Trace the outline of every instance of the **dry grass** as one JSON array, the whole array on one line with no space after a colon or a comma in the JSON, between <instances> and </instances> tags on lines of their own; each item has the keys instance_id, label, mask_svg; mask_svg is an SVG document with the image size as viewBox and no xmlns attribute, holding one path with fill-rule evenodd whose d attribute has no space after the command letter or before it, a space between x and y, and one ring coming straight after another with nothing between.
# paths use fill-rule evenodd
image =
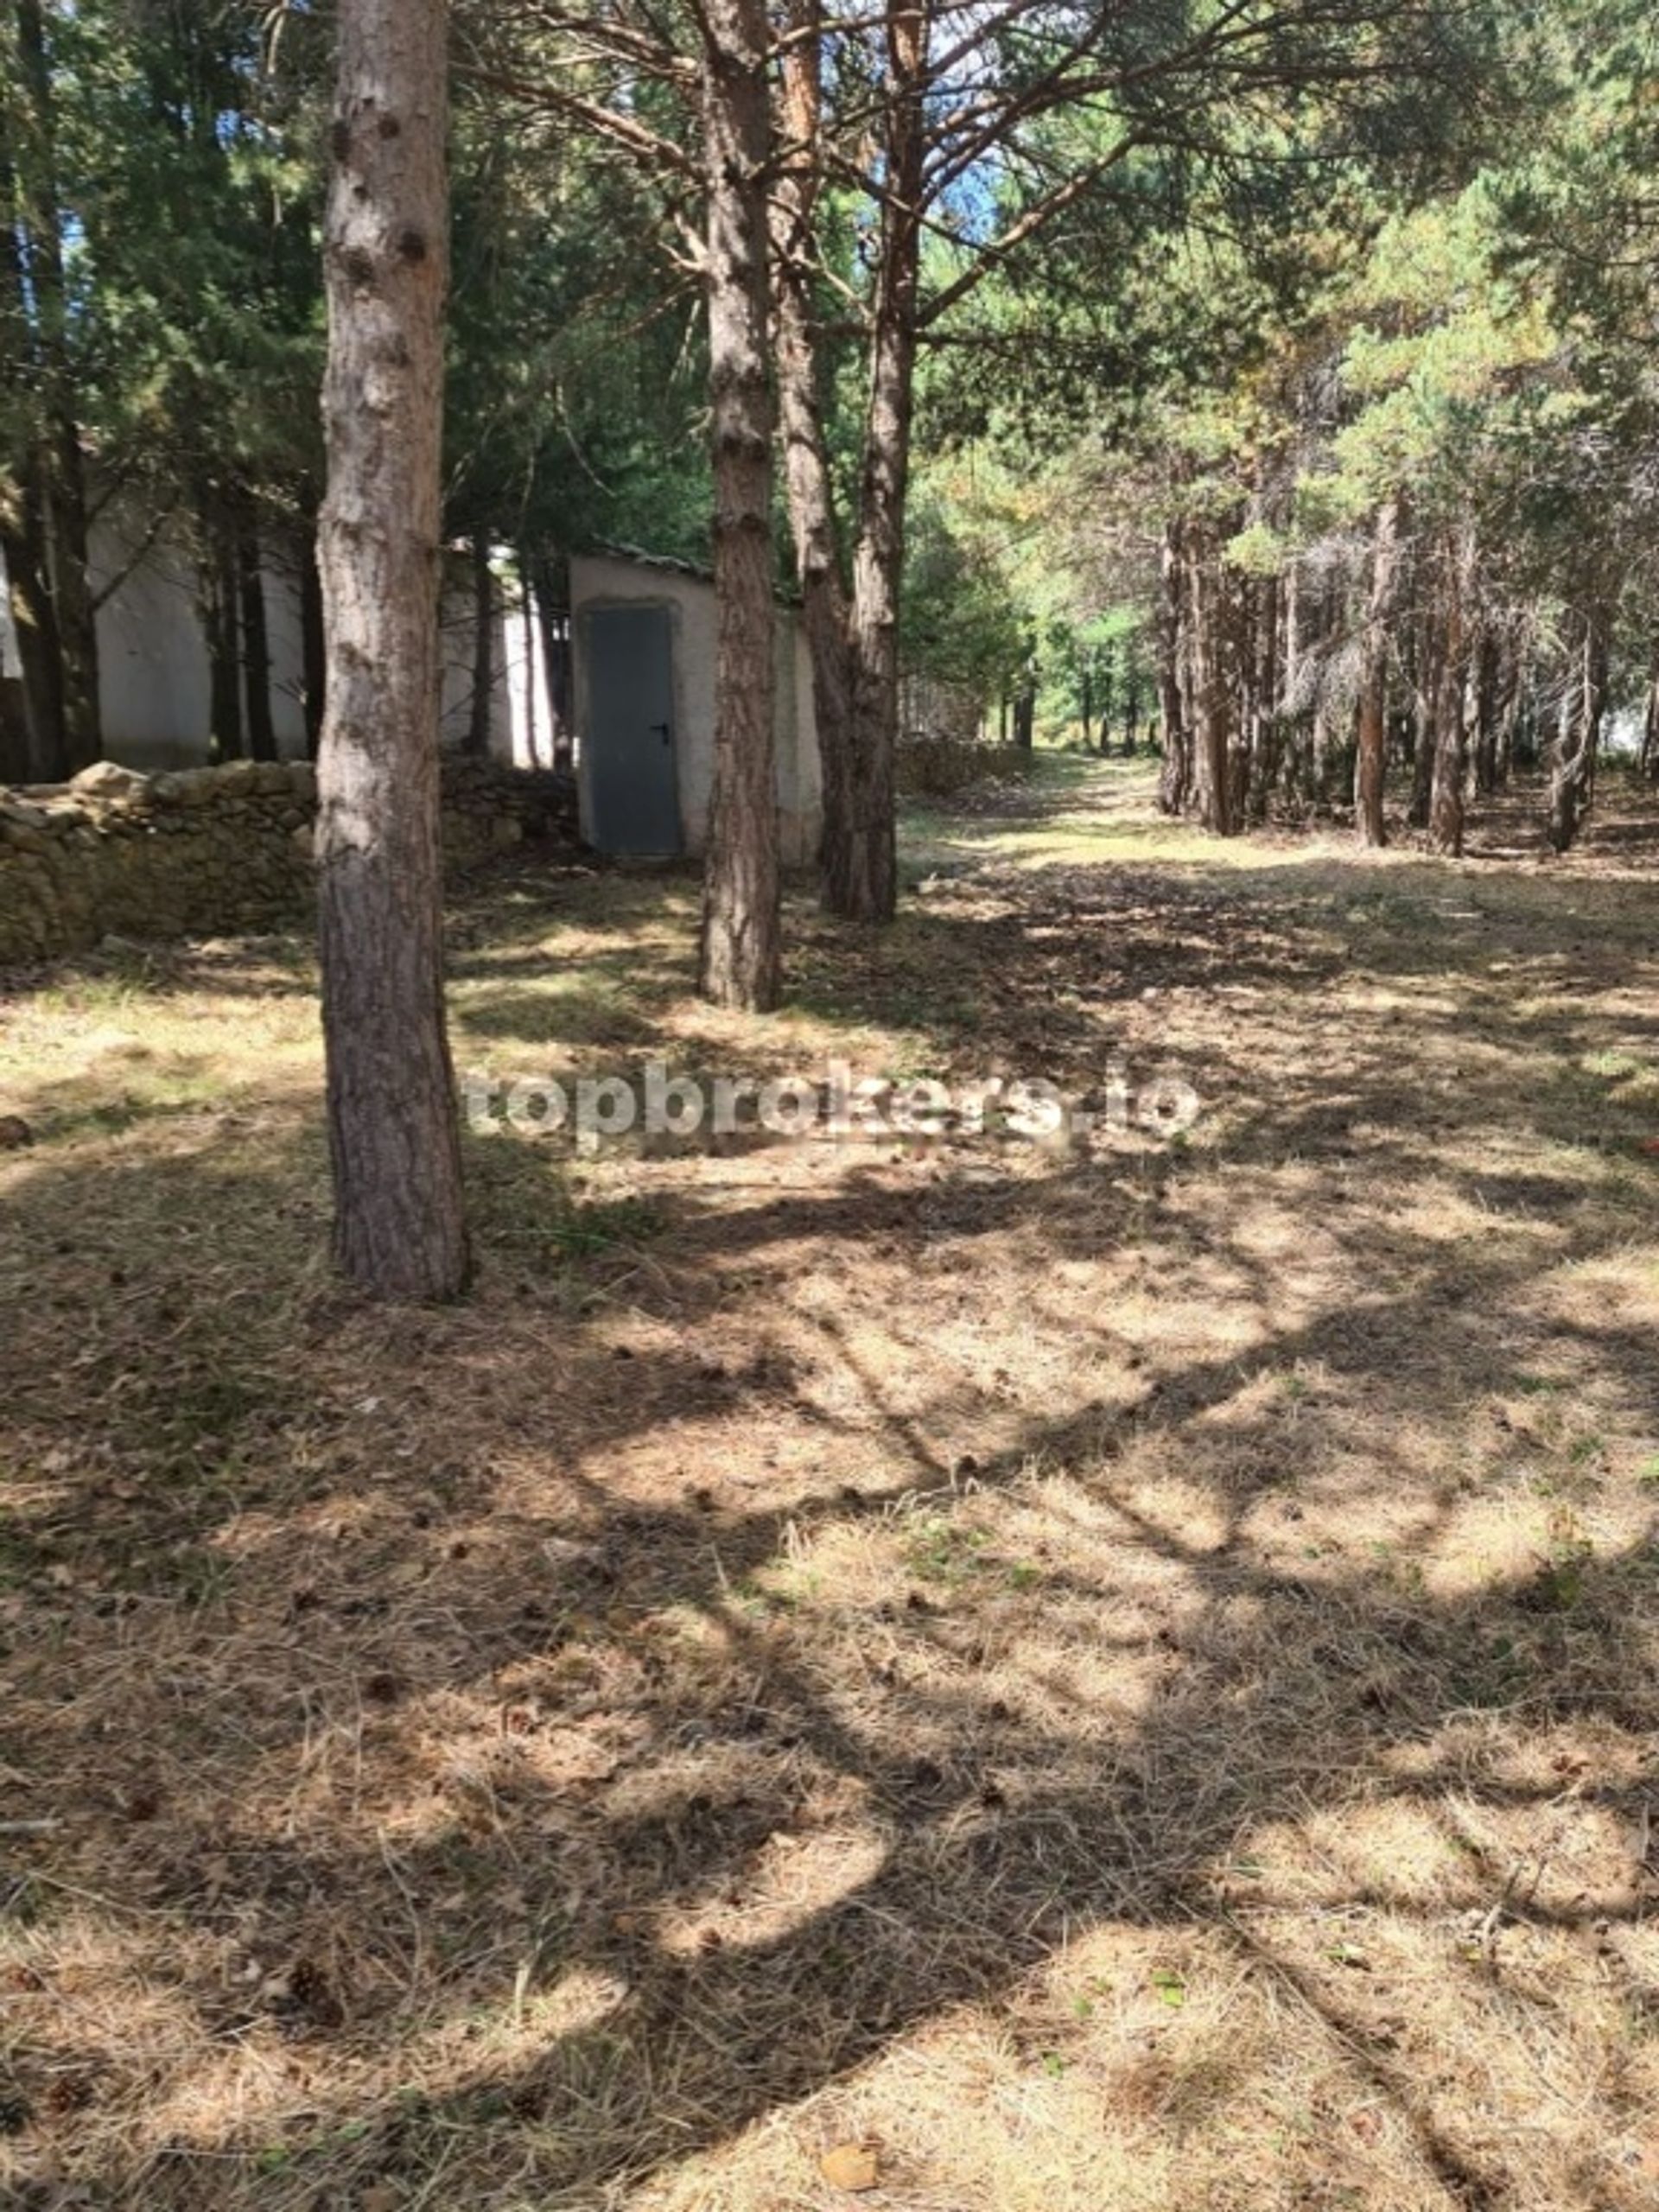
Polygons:
<instances>
[{"instance_id":1,"label":"dry grass","mask_svg":"<svg viewBox=\"0 0 1659 2212\"><path fill-rule=\"evenodd\" d=\"M863 1066L1097 1083L1106 1052L1187 1074L1209 1110L1185 1146L759 1145L571 1154L497 1136L471 1147L484 1264L476 1299L454 1313L373 1313L329 1281L309 955L297 944L113 952L0 1001L0 1102L38 1141L0 1160L0 2205L327 2212L830 2212L830 2145L875 2145L878 2205L945 2212L1636 2211L1659 2197L1659 1182L1653 818L1616 810L1580 859L1357 860L1332 838L1216 846L1151 819L1141 772L1053 772L1012 817L964 809L915 825L919 898L880 943L794 915L790 1010L766 1026L710 1014L687 993L695 887L680 876L525 873L486 889L455 918L460 1051L505 1073L673 1061L778 1070L835 1049Z\"/></svg>"}]
</instances>

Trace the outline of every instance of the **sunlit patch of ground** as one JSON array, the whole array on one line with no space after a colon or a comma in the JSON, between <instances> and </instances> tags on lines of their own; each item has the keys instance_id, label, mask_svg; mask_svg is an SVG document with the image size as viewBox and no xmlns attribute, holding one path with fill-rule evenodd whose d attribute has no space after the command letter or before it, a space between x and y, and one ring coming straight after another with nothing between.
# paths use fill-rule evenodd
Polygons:
<instances>
[{"instance_id":1,"label":"sunlit patch of ground","mask_svg":"<svg viewBox=\"0 0 1659 2212\"><path fill-rule=\"evenodd\" d=\"M681 873L521 872L479 892L454 917L456 1058L494 1077L634 1071L652 1056L699 1071L1041 1076L1098 1101L1109 1063L1190 1082L1205 1111L1179 1141L1130 1127L1075 1142L632 1141L585 1159L564 1139L469 1138L480 1283L455 1311L374 1313L330 1281L311 955L302 942L108 951L0 1000L0 1106L34 1133L0 1178L0 2202L31 2207L830 2212L836 2146L868 2146L878 2203L946 2212L1254 2212L1312 2206L1635 2212L1659 2196L1659 911L1649 814L1614 795L1586 853L1548 869L1509 816L1480 826L1465 868L1277 835L1224 848L1150 813L1145 771L1112 763L918 817L906 918L878 939L791 908L789 1007L766 1024L710 1012L690 995L696 886Z\"/></svg>"}]
</instances>

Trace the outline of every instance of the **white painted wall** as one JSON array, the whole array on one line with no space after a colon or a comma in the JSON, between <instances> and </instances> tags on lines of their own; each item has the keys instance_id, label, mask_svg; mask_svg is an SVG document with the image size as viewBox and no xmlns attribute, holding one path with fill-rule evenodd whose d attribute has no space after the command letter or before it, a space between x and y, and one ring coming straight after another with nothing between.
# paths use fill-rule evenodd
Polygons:
<instances>
[{"instance_id":1,"label":"white painted wall","mask_svg":"<svg viewBox=\"0 0 1659 2212\"><path fill-rule=\"evenodd\" d=\"M175 532L163 536L105 603L98 617L100 713L105 756L144 771L196 765L207 760L211 692L208 656L196 607L194 572ZM94 590L100 590L131 556L125 531L100 524L92 534L91 569ZM276 594L266 589L268 608ZM273 652L273 691L277 664Z\"/></svg>"},{"instance_id":2,"label":"white painted wall","mask_svg":"<svg viewBox=\"0 0 1659 2212\"><path fill-rule=\"evenodd\" d=\"M99 613L99 689L105 757L146 772L203 764L210 759L211 680L194 563L182 530L165 529L125 575L146 524L100 521L92 532L91 567L94 590L123 575ZM500 578L492 715L492 752L523 765L550 765L551 714L539 637L529 650L515 582ZM306 750L301 600L295 559L273 548L263 581L272 664L272 712L280 751L286 757L303 757ZM469 563L459 556L453 560L443 612L443 742L460 743L469 730L473 689L474 620ZM0 557L0 677L16 677L20 664Z\"/></svg>"},{"instance_id":3,"label":"white painted wall","mask_svg":"<svg viewBox=\"0 0 1659 2212\"><path fill-rule=\"evenodd\" d=\"M688 852L696 855L705 849L714 762L716 628L715 593L709 580L682 567L617 556L582 556L569 563L574 670L573 708L583 823L590 804L585 766L589 754L584 616L595 608L625 604L664 606L671 613L674 654L676 762L682 823ZM786 865L808 866L816 858L822 823L822 780L812 696L810 660L802 626L791 608L779 606L777 616L777 711L774 727L782 854Z\"/></svg>"},{"instance_id":4,"label":"white painted wall","mask_svg":"<svg viewBox=\"0 0 1659 2212\"><path fill-rule=\"evenodd\" d=\"M93 588L128 569L98 616L105 757L147 772L200 764L209 760L210 668L199 609L196 572L182 529L167 530L132 563L143 525L101 523L93 533ZM708 579L672 565L608 556L576 557L571 563L574 715L579 763L585 711L582 611L607 603L655 603L670 608L674 632L677 769L688 851L704 849L713 770L715 726L715 604ZM780 827L785 862L806 866L816 857L822 820L822 790L808 648L797 615L780 606L777 619L778 709L775 727ZM528 632L516 580L501 575L493 681L492 753L524 767L552 766L553 718L539 609L532 602ZM306 747L300 588L294 556L273 547L263 582L271 653L273 718L282 753L302 758ZM459 744L469 731L473 687L474 623L469 563L454 558L442 613L443 741ZM18 673L0 566L0 676Z\"/></svg>"}]
</instances>

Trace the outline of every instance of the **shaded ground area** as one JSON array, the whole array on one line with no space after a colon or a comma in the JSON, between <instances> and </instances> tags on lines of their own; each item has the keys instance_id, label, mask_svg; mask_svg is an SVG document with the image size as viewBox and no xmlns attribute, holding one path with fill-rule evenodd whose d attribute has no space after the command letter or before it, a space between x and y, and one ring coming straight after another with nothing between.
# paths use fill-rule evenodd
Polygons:
<instances>
[{"instance_id":1,"label":"shaded ground area","mask_svg":"<svg viewBox=\"0 0 1659 2212\"><path fill-rule=\"evenodd\" d=\"M1179 1075L1205 1109L1179 1141L1130 1125L1065 1141L658 1140L579 1156L565 1138L469 1141L483 1265L477 1299L454 1313L369 1313L330 1281L309 952L297 942L112 953L0 1001L0 1102L37 1140L0 1162L0 2203L31 2206L819 2211L849 2201L819 2165L831 2145L870 2145L879 2205L967 2212L1472 2207L1635 2212L1659 2194L1659 915L1649 810L1611 793L1590 847L1571 861L1357 859L1337 839L1215 843L1151 817L1145 768L1057 768L1013 813L972 804L914 819L906 918L880 940L792 914L789 1008L764 1025L701 1008L689 994L696 887L674 874L526 874L496 882L455 916L457 1057L495 1077L630 1071L654 1052L684 1070L1043 1077L1099 1108L1113 1084Z\"/></svg>"}]
</instances>

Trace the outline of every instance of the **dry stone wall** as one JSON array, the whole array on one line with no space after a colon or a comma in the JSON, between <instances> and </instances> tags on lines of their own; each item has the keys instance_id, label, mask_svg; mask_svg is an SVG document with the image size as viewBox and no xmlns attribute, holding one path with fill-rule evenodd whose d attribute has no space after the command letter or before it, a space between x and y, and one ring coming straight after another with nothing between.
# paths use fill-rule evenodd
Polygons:
<instances>
[{"instance_id":1,"label":"dry stone wall","mask_svg":"<svg viewBox=\"0 0 1659 2212\"><path fill-rule=\"evenodd\" d=\"M61 789L0 790L0 969L87 950L111 936L147 941L285 929L308 919L313 899L312 838L316 802L315 772L309 763L239 763L147 778L110 763L99 764ZM575 839L575 794L569 779L454 756L444 763L443 835L446 868L462 875L528 839Z\"/></svg>"}]
</instances>

